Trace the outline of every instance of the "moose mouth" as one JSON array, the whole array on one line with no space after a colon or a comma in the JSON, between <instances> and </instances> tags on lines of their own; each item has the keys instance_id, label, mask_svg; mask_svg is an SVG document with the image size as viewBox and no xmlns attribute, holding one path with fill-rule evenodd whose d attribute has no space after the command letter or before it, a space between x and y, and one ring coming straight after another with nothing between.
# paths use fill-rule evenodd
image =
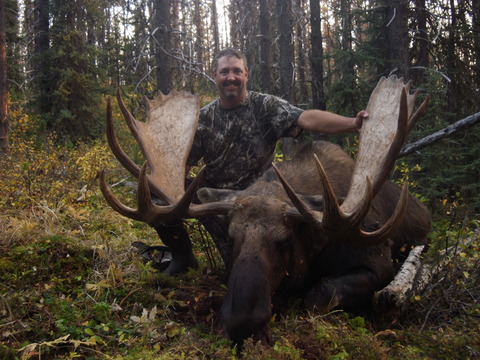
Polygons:
<instances>
[{"instance_id":1,"label":"moose mouth","mask_svg":"<svg viewBox=\"0 0 480 360\"><path fill-rule=\"evenodd\" d=\"M222 308L222 317L224 329L228 338L232 340L237 346L241 346L244 340L252 336L255 340L268 344L269 340L268 324L272 316L271 296L270 283L266 275L267 271L264 263L255 261L254 257L246 256L236 260L233 266L228 283L229 290L223 303ZM249 267L252 271L244 271Z\"/></svg>"}]
</instances>

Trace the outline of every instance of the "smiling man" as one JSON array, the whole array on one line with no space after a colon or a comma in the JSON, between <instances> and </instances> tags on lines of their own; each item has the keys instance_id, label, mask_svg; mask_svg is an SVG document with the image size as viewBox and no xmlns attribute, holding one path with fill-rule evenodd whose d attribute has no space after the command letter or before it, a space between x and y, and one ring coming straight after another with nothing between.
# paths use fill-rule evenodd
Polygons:
<instances>
[{"instance_id":1,"label":"smiling man","mask_svg":"<svg viewBox=\"0 0 480 360\"><path fill-rule=\"evenodd\" d=\"M241 104L247 96L247 91L246 86L248 79L248 70L247 70L243 59L235 56L223 56L217 59L217 64L214 73L214 77L219 93L221 106L225 108L232 108Z\"/></svg>"},{"instance_id":2,"label":"smiling man","mask_svg":"<svg viewBox=\"0 0 480 360\"><path fill-rule=\"evenodd\" d=\"M297 136L302 129L328 134L358 131L367 115L366 111L360 111L354 119L319 110L303 110L278 97L247 90L248 76L247 61L242 53L233 49L224 49L215 56L213 67L213 76L217 86L219 97L201 109L198 127L187 165L194 166L202 159L206 166L206 170L202 185L215 188L240 190L246 188L265 172L273 160L277 141L281 138ZM185 271L190 267L196 267L197 263L191 249L191 243L187 233L179 221L156 229L163 242L170 248L172 260L165 273L172 275ZM212 236L228 269L232 250L228 237L228 231L223 222L216 217L201 219L202 223Z\"/></svg>"}]
</instances>

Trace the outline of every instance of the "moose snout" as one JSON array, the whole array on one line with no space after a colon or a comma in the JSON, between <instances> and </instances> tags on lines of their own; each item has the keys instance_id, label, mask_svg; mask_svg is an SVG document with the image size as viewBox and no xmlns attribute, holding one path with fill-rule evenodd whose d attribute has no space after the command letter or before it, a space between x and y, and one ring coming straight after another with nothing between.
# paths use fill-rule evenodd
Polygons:
<instances>
[{"instance_id":1,"label":"moose snout","mask_svg":"<svg viewBox=\"0 0 480 360\"><path fill-rule=\"evenodd\" d=\"M229 281L229 290L222 306L222 316L224 329L227 337L240 347L244 340L252 335L258 340L268 342L268 337L266 332L266 328L272 316L271 309L271 298L269 282L264 268L257 258L254 262L250 259L237 259L234 264Z\"/></svg>"}]
</instances>

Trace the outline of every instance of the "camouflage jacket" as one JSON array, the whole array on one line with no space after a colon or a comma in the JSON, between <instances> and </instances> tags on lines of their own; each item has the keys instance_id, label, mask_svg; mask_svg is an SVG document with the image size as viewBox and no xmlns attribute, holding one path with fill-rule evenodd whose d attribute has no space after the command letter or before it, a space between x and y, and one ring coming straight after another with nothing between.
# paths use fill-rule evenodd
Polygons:
<instances>
[{"instance_id":1,"label":"camouflage jacket","mask_svg":"<svg viewBox=\"0 0 480 360\"><path fill-rule=\"evenodd\" d=\"M286 101L275 96L252 92L248 92L247 99L243 104L231 109L225 109L220 106L218 98L201 109L198 127L190 155L187 161L188 165L195 166L202 157L207 168L205 175L205 186L218 188L243 189L247 187L269 167L273 159L277 140L283 137L298 135L297 120L303 110L291 105Z\"/></svg>"}]
</instances>

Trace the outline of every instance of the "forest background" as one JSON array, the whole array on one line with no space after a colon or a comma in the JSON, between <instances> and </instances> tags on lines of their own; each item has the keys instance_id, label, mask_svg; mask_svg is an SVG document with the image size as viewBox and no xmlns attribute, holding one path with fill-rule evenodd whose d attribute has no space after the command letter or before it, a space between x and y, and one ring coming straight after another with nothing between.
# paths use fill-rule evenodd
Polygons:
<instances>
[{"instance_id":1,"label":"forest background","mask_svg":"<svg viewBox=\"0 0 480 360\"><path fill-rule=\"evenodd\" d=\"M134 116L143 119L142 96L153 98L158 91L184 90L199 94L203 105L217 97L211 71L213 55L227 45L244 51L250 67L249 89L277 95L302 108L320 108L351 117L366 106L371 92L381 76L396 75L412 81L421 101L429 93L431 100L428 109L407 140L411 143L467 117L480 118L480 2L476 0L395 0L375 1L335 0L322 1L290 0L227 1L213 0L0 0L0 199L1 295L0 351L30 358L46 352L60 358L97 351L108 357L115 352L112 343L120 349L140 345L157 354L191 329L169 312L170 323L162 322L152 300L169 303L172 310L186 306L180 290L191 283L178 284L161 299L147 288L153 281L150 269L126 255L130 243L137 238L155 242L152 230L114 214L103 202L96 183L98 171L107 168L116 189L129 197L128 176L121 170L105 144L104 118L107 98L120 88ZM400 159L393 178L409 178L411 190L426 202L435 219L434 243L442 248L474 233L480 209L480 132L478 124ZM478 282L478 240L462 251L453 282L469 294L467 313L479 322L478 291L470 291ZM281 346L274 350L286 356L305 356L307 345L278 335ZM339 338L319 348L324 356L356 356ZM375 343L365 324L366 334L357 334L359 324L344 320L354 336L367 336L380 357L388 347L392 357L397 349L391 344ZM125 128L118 123L119 138L133 158L141 163L141 155ZM190 230L199 239L198 252L215 253L194 221ZM353 155L357 138L353 136L332 136L327 139L340 144ZM478 353L478 343L458 344L468 356ZM426 347L405 336L424 357L436 346ZM329 341L319 329L328 325L315 323L316 340ZM215 305L205 316L215 328ZM144 284L141 292L152 295L149 301L137 294L136 285ZM201 356L191 348L170 351ZM460 352L451 342L440 351ZM215 269L213 254L204 260ZM431 315L432 307L416 309ZM122 316L114 305L122 302ZM153 328L165 330L162 337ZM118 109L114 108L114 117L120 118ZM315 136L304 134L304 142Z\"/></svg>"}]
</instances>

